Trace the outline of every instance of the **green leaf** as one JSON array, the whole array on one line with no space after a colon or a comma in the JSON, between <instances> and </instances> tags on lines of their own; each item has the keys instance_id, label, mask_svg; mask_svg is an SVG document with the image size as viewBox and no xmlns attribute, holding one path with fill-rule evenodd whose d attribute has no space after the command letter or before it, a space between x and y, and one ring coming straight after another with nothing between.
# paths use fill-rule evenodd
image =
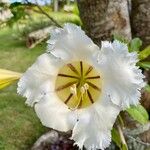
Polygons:
<instances>
[{"instance_id":1,"label":"green leaf","mask_svg":"<svg viewBox=\"0 0 150 150\"><path fill-rule=\"evenodd\" d=\"M128 150L127 145L125 144L122 145L122 150Z\"/></svg>"},{"instance_id":2,"label":"green leaf","mask_svg":"<svg viewBox=\"0 0 150 150\"><path fill-rule=\"evenodd\" d=\"M128 44L130 42L122 36L115 34L113 36L114 41L115 40L117 40L123 43Z\"/></svg>"},{"instance_id":3,"label":"green leaf","mask_svg":"<svg viewBox=\"0 0 150 150\"><path fill-rule=\"evenodd\" d=\"M121 141L120 136L118 132L114 127L111 132L112 136L112 139L115 144L120 148L121 148Z\"/></svg>"},{"instance_id":4,"label":"green leaf","mask_svg":"<svg viewBox=\"0 0 150 150\"><path fill-rule=\"evenodd\" d=\"M150 85L147 84L144 89L148 92L150 92Z\"/></svg>"},{"instance_id":5,"label":"green leaf","mask_svg":"<svg viewBox=\"0 0 150 150\"><path fill-rule=\"evenodd\" d=\"M147 61L143 62L138 62L138 65L143 68L147 70L150 69L150 62L145 62Z\"/></svg>"},{"instance_id":6,"label":"green leaf","mask_svg":"<svg viewBox=\"0 0 150 150\"><path fill-rule=\"evenodd\" d=\"M114 127L111 132L112 136L112 139L114 143L118 146L120 150L128 150L127 146L126 145L122 143L119 133Z\"/></svg>"},{"instance_id":7,"label":"green leaf","mask_svg":"<svg viewBox=\"0 0 150 150\"><path fill-rule=\"evenodd\" d=\"M142 46L142 42L139 38L135 38L133 39L132 39L129 45L129 51L131 52L135 51L139 51L141 46Z\"/></svg>"},{"instance_id":8,"label":"green leaf","mask_svg":"<svg viewBox=\"0 0 150 150\"><path fill-rule=\"evenodd\" d=\"M132 106L126 110L130 115L131 117L140 123L143 124L147 123L149 119L149 116L147 112L143 106L141 105L137 105L139 106Z\"/></svg>"},{"instance_id":9,"label":"green leaf","mask_svg":"<svg viewBox=\"0 0 150 150\"><path fill-rule=\"evenodd\" d=\"M148 46L143 50L139 53L139 59L142 60L146 59L149 55L150 57L150 45Z\"/></svg>"}]
</instances>

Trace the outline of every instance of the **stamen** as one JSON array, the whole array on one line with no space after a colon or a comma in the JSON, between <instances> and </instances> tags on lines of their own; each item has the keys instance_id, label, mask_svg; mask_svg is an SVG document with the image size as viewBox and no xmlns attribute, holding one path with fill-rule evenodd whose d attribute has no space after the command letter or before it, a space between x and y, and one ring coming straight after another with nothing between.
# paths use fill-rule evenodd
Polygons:
<instances>
[{"instance_id":1,"label":"stamen","mask_svg":"<svg viewBox=\"0 0 150 150\"><path fill-rule=\"evenodd\" d=\"M79 97L77 97L79 101L78 102L75 108L74 109L80 108L82 103L84 92L85 94L85 89L83 85L80 89L80 91L81 93Z\"/></svg>"},{"instance_id":2,"label":"stamen","mask_svg":"<svg viewBox=\"0 0 150 150\"><path fill-rule=\"evenodd\" d=\"M85 98L87 98L88 94L87 92L89 88L89 86L86 82L84 85L85 91Z\"/></svg>"},{"instance_id":3,"label":"stamen","mask_svg":"<svg viewBox=\"0 0 150 150\"><path fill-rule=\"evenodd\" d=\"M73 95L75 99L78 100L77 89L77 85L75 84L74 83L72 87L70 87L70 91L72 95L72 97ZM69 108L72 110L78 109L76 107L74 108Z\"/></svg>"},{"instance_id":4,"label":"stamen","mask_svg":"<svg viewBox=\"0 0 150 150\"><path fill-rule=\"evenodd\" d=\"M74 96L77 95L77 91L76 84L72 84L74 85L71 87L70 86L70 91Z\"/></svg>"},{"instance_id":5,"label":"stamen","mask_svg":"<svg viewBox=\"0 0 150 150\"><path fill-rule=\"evenodd\" d=\"M84 86L82 86L80 90L82 96L84 94L85 92L86 91Z\"/></svg>"},{"instance_id":6,"label":"stamen","mask_svg":"<svg viewBox=\"0 0 150 150\"><path fill-rule=\"evenodd\" d=\"M85 90L88 90L89 88L89 86L86 82L84 85Z\"/></svg>"}]
</instances>

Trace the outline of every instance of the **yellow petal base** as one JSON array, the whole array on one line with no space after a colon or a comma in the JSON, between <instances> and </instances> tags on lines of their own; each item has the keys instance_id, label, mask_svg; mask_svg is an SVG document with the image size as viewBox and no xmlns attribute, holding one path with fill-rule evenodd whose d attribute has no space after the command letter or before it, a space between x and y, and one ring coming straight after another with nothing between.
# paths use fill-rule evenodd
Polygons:
<instances>
[{"instance_id":1,"label":"yellow petal base","mask_svg":"<svg viewBox=\"0 0 150 150\"><path fill-rule=\"evenodd\" d=\"M94 103L96 101L97 101L100 96L101 92L101 80L100 73L93 67L87 63L82 61L76 61L65 65L60 69L58 74L57 77L55 85L55 89L58 96L70 109L78 109L87 107Z\"/></svg>"}]
</instances>

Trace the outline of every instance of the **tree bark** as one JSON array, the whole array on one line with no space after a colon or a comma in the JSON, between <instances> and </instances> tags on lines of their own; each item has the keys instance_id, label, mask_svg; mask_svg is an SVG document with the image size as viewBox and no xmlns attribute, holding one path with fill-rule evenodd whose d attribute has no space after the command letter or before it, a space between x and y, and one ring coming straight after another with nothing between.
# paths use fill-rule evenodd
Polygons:
<instances>
[{"instance_id":1,"label":"tree bark","mask_svg":"<svg viewBox=\"0 0 150 150\"><path fill-rule=\"evenodd\" d=\"M80 12L80 16L83 22L83 25L88 35L93 39L96 44L100 45L100 41L103 40L111 40L113 34L121 35L121 36L125 37L130 40L131 38L131 33L130 22L129 17L128 4L127 0L78 0L78 5Z\"/></svg>"},{"instance_id":2,"label":"tree bark","mask_svg":"<svg viewBox=\"0 0 150 150\"><path fill-rule=\"evenodd\" d=\"M54 0L54 11L57 12L58 10L58 0Z\"/></svg>"},{"instance_id":3,"label":"tree bark","mask_svg":"<svg viewBox=\"0 0 150 150\"><path fill-rule=\"evenodd\" d=\"M38 44L49 37L50 33L50 31L54 29L56 27L51 26L53 27L47 27L43 29L40 29L36 31L32 32L27 36L26 41L26 46L29 48L33 48Z\"/></svg>"},{"instance_id":4,"label":"tree bark","mask_svg":"<svg viewBox=\"0 0 150 150\"><path fill-rule=\"evenodd\" d=\"M132 0L132 11L131 16L132 32L134 37L138 37L142 39L143 43L143 46L146 46L150 44L150 0Z\"/></svg>"},{"instance_id":5,"label":"tree bark","mask_svg":"<svg viewBox=\"0 0 150 150\"><path fill-rule=\"evenodd\" d=\"M99 45L101 40L111 40L113 34L118 34L116 35L122 36L129 40L132 38L131 27L132 24L132 28L133 36L136 37L140 37L143 41L144 45L146 45L150 44L150 0L97 0L78 0L78 5L80 13L80 16L83 23L83 26L88 35L89 36L90 36L95 43ZM138 137L140 138L139 139L146 143L149 143L150 139L149 140L150 136L146 136L150 134L150 130L140 134L142 135ZM131 142L135 145L133 146L129 143L129 138L127 141L130 147L134 148L138 150L139 149L135 148L137 143L135 143L131 138ZM138 142L140 146L146 147L147 146ZM129 121L129 115L125 121ZM135 126L136 121L133 121L133 122ZM128 125L132 125L132 124L128 122ZM132 1L132 5L131 7L131 3ZM131 17L131 22L130 20Z\"/></svg>"}]
</instances>

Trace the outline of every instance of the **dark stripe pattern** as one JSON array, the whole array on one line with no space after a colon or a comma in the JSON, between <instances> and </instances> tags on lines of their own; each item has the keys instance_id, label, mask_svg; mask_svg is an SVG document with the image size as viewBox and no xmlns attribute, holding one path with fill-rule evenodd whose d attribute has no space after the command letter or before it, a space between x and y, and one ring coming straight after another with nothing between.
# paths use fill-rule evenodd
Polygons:
<instances>
[{"instance_id":1,"label":"dark stripe pattern","mask_svg":"<svg viewBox=\"0 0 150 150\"><path fill-rule=\"evenodd\" d=\"M67 106L71 108L75 108L77 107L79 109L94 103L97 99L96 100L95 93L99 92L98 96L100 93L101 91L100 87L101 87L99 83L100 83L100 76L96 70L93 67L82 61L78 61L80 62L70 63L68 64L63 67L62 68L59 72L56 80L56 84L55 89L58 96ZM81 87L83 87L86 82L89 86L89 88L85 93L81 93ZM70 90L71 86L72 88L74 87L73 85L75 84L77 91L76 99L73 93L72 94ZM65 72L67 69L68 67L70 71L69 72ZM93 90L90 89L92 88ZM61 84L62 83L64 84ZM82 94L84 95L81 95ZM80 99L77 99L78 98Z\"/></svg>"},{"instance_id":2,"label":"dark stripe pattern","mask_svg":"<svg viewBox=\"0 0 150 150\"><path fill-rule=\"evenodd\" d=\"M79 73L75 67L71 64L66 65L76 74L79 75Z\"/></svg>"}]
</instances>

